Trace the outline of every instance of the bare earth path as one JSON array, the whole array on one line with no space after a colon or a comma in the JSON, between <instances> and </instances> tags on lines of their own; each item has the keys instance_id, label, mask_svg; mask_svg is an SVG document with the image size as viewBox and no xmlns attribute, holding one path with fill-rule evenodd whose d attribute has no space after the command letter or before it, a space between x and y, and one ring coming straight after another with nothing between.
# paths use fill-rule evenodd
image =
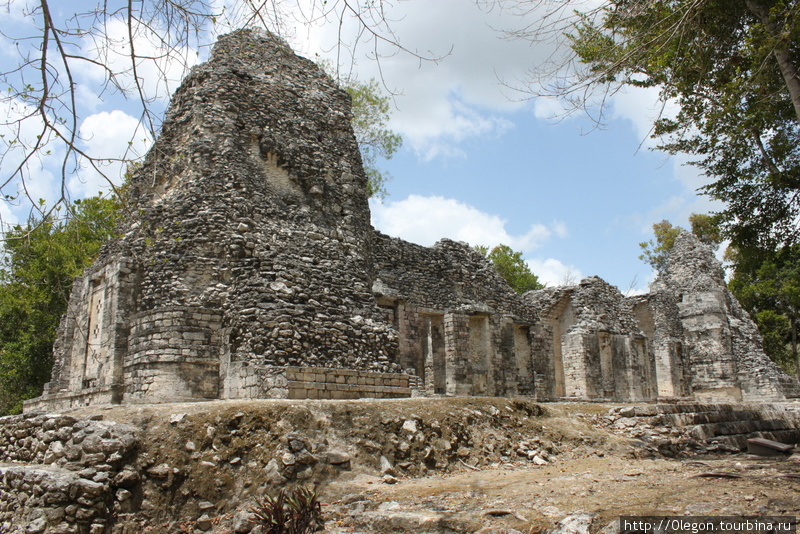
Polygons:
<instances>
[{"instance_id":1,"label":"bare earth path","mask_svg":"<svg viewBox=\"0 0 800 534\"><path fill-rule=\"evenodd\" d=\"M651 460L635 460L606 455L564 460L542 467L491 469L415 479L404 479L393 485L384 484L374 477L360 476L348 481L337 481L326 487L325 494L335 504L331 506L332 515L340 518L340 532L353 531L348 526L381 528L391 523L392 512L438 513L455 530L473 531L486 527L507 527L527 532L549 527L566 515L581 513L596 513L593 531L606 525L620 515L800 515L800 462L756 457L741 454L687 461L661 459ZM357 511L360 506L364 508L359 521ZM413 518L407 516L408 526L413 526Z\"/></svg>"}]
</instances>

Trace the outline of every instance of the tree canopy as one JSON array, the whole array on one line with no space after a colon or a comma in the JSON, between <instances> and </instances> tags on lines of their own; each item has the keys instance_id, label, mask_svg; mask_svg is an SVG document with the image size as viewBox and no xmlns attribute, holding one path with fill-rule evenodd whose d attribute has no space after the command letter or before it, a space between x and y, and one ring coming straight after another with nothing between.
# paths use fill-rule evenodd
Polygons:
<instances>
[{"instance_id":1,"label":"tree canopy","mask_svg":"<svg viewBox=\"0 0 800 534\"><path fill-rule=\"evenodd\" d=\"M359 146L366 175L368 179L368 196L384 197L387 193L385 184L392 177L385 171L379 170L377 163L379 158L390 159L402 144L402 137L388 128L387 123L390 116L390 97L383 95L377 81L373 79L368 82L362 82L347 80L342 84L351 96L353 105L353 117L352 124Z\"/></svg>"},{"instance_id":2,"label":"tree canopy","mask_svg":"<svg viewBox=\"0 0 800 534\"><path fill-rule=\"evenodd\" d=\"M676 102L680 108L675 116L664 115L655 122L653 136L662 139L661 148L669 153L688 153L713 182L701 189L706 194L727 204L719 216L726 233L735 243L773 248L777 244L792 243L797 239L800 208L800 83L797 67L800 56L800 3L783 0L611 0L598 15L582 16L571 36L573 50L589 69L584 82L660 88L663 102Z\"/></svg>"},{"instance_id":3,"label":"tree canopy","mask_svg":"<svg viewBox=\"0 0 800 534\"><path fill-rule=\"evenodd\" d=\"M638 243L643 252L638 258L648 264L659 273L665 270L670 251L674 245L675 240L681 231L681 227L674 226L666 219L652 225L655 240ZM719 228L718 218L709 215L692 213L689 218L692 233L702 242L715 248L723 241Z\"/></svg>"},{"instance_id":4,"label":"tree canopy","mask_svg":"<svg viewBox=\"0 0 800 534\"><path fill-rule=\"evenodd\" d=\"M386 184L391 178L389 173L378 168L378 158L391 159L402 144L402 137L388 128L388 122L391 116L391 97L385 94L377 80L373 78L366 82L361 81L351 75L338 77L338 84L351 95L353 116L351 123L359 148L365 173L368 179L367 192L369 196L382 198L387 195ZM328 61L323 61L319 64L331 77L335 76L335 67Z\"/></svg>"},{"instance_id":5,"label":"tree canopy","mask_svg":"<svg viewBox=\"0 0 800 534\"><path fill-rule=\"evenodd\" d=\"M544 288L544 285L540 283L537 276L533 274L527 264L522 258L522 253L515 251L506 245L500 244L490 249L485 246L476 246L475 249L489 259L500 274L514 290L520 293Z\"/></svg>"},{"instance_id":6,"label":"tree canopy","mask_svg":"<svg viewBox=\"0 0 800 534\"><path fill-rule=\"evenodd\" d=\"M725 258L730 264L732 272L728 287L759 328L765 353L788 373L797 373L800 378L800 354L798 350L797 333L800 322L800 245L785 246L776 250L730 246L725 250ZM639 257L659 272L663 272L675 239L682 229L665 220L653 225L654 239L640 244L644 253ZM692 233L708 246L716 247L722 243L717 217L701 214L691 214L690 219Z\"/></svg>"},{"instance_id":7,"label":"tree canopy","mask_svg":"<svg viewBox=\"0 0 800 534\"><path fill-rule=\"evenodd\" d=\"M522 27L510 33L514 36L551 44L554 48L552 61L533 67L527 89L533 94L559 97L572 109L581 109L602 123L609 96L626 87L659 89L663 106L661 116L654 122L652 133L662 151L685 154L710 179L701 192L726 204L718 219L725 236L740 245L770 248L795 242L800 236L800 91L800 3L795 0L609 0L602 2L571 0L494 0L525 17Z\"/></svg>"},{"instance_id":8,"label":"tree canopy","mask_svg":"<svg viewBox=\"0 0 800 534\"><path fill-rule=\"evenodd\" d=\"M800 245L784 247L777 251L729 248L729 254L734 261L734 268L729 287L742 305L756 322L763 339L765 352L788 372L793 372L800 377L800 353L798 353L797 333L800 320Z\"/></svg>"}]
</instances>

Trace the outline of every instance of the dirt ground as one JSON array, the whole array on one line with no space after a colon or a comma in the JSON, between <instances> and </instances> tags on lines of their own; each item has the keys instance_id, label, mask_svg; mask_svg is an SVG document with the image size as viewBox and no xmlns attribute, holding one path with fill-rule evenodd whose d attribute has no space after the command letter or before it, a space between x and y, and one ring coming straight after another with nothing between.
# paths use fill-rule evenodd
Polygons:
<instances>
[{"instance_id":1,"label":"dirt ground","mask_svg":"<svg viewBox=\"0 0 800 534\"><path fill-rule=\"evenodd\" d=\"M598 532L620 515L800 515L800 456L767 458L740 453L665 458L648 451L639 443L592 424L594 417L615 407L607 404L558 403L546 404L514 399L482 398L334 401L230 401L161 405L120 406L79 410L77 415L92 415L133 425L140 428L142 472L152 465L167 464L180 474L167 480L144 480L143 499L150 502L141 524L150 532L185 532L197 515L197 502L214 503L215 532L229 532L235 515L251 506L253 496L274 491L275 483L270 481L269 462L283 457L290 436L302 437L315 457L334 450L344 452L352 459L343 470L320 463L296 474L284 471L288 484L317 485L325 505L328 533L386 532L502 532L505 527L532 534L548 529L565 516L581 513L596 514L590 532ZM539 466L517 451L520 447L536 448L548 461ZM395 474L387 482L381 470L380 456L388 458ZM668 436L672 429L656 429Z\"/></svg>"},{"instance_id":2,"label":"dirt ground","mask_svg":"<svg viewBox=\"0 0 800 534\"><path fill-rule=\"evenodd\" d=\"M800 460L764 458L741 454L685 460L654 459L638 460L600 452L581 458L563 458L549 466L488 469L402 480L393 485L387 485L372 477L361 475L348 480L341 479L330 484L325 490L341 532L352 532L354 504L363 499L364 509L439 513L455 530L474 531L488 527L508 527L527 533L546 529L567 515L582 513L597 513L592 530L596 532L621 515L800 515Z\"/></svg>"}]
</instances>

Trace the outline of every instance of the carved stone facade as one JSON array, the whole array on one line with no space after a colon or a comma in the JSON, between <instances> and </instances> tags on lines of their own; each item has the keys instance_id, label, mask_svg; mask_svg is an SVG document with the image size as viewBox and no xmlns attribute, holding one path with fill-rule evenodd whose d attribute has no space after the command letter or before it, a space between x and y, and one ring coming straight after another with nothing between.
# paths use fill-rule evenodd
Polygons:
<instances>
[{"instance_id":1,"label":"carved stone facade","mask_svg":"<svg viewBox=\"0 0 800 534\"><path fill-rule=\"evenodd\" d=\"M686 233L678 238L668 269L647 297L626 298L599 278L587 278L576 287L547 289L518 296L482 256L465 245L444 239L429 249L383 235L370 227L365 176L352 129L349 97L313 63L294 54L285 43L268 34L240 30L219 40L208 63L195 67L174 96L161 135L131 180L131 213L120 238L105 246L95 264L75 283L68 312L60 327L52 378L41 397L26 404L26 409L56 409L92 403L164 402L224 398L342 398L429 395L530 395L543 399L563 397L633 400L680 397L735 400L797 397L799 387L764 356L756 328L726 288L713 254Z\"/></svg>"}]
</instances>

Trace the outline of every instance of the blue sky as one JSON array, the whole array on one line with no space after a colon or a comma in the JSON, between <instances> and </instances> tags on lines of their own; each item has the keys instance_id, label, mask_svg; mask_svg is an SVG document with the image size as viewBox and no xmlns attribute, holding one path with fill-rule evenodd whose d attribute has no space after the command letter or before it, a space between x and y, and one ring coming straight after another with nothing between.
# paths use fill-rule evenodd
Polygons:
<instances>
[{"instance_id":1,"label":"blue sky","mask_svg":"<svg viewBox=\"0 0 800 534\"><path fill-rule=\"evenodd\" d=\"M651 225L665 218L684 227L690 213L712 210L711 202L695 193L703 178L674 158L649 150L648 128L657 108L653 91L618 93L609 100L609 120L598 130L592 121L579 115L553 120L560 107L555 101L531 98L510 88L525 81L527 70L559 52L553 45L506 39L498 29L516 27L525 22L512 12L460 0L411 1L394 4L387 12L399 42L423 55L444 56L436 62L421 61L414 56L379 45L380 62L373 61L376 49L361 45L352 56L338 54L340 62L364 80L377 76L394 92L391 128L405 137L402 149L383 166L393 177L385 200L371 202L374 225L383 232L428 246L443 237L490 246L501 242L521 251L534 272L550 286L596 274L625 291L645 291L653 273L638 259L640 242L652 238ZM78 73L85 147L110 157L124 150L137 124L136 111L119 96L97 96L97 72L87 69ZM288 23L283 32L296 51L309 57L336 58L337 25L319 23L312 26ZM33 195L49 199L58 183L54 161L45 160L33 172ZM86 169L70 179L72 196L94 194L102 185L102 179ZM25 219L24 209L1 205L0 216L5 224ZM26 22L17 2L17 10L5 15L0 26L22 28ZM156 87L155 69L143 69L151 91L165 101L163 88ZM134 135L134 148L142 154L151 141L141 132ZM7 44L0 51L5 66L14 52ZM167 65L174 86L181 73L177 66ZM4 102L7 117L20 112L20 108ZM5 159L1 170L5 176L14 158ZM196 51L187 50L187 58L197 57Z\"/></svg>"}]
</instances>

